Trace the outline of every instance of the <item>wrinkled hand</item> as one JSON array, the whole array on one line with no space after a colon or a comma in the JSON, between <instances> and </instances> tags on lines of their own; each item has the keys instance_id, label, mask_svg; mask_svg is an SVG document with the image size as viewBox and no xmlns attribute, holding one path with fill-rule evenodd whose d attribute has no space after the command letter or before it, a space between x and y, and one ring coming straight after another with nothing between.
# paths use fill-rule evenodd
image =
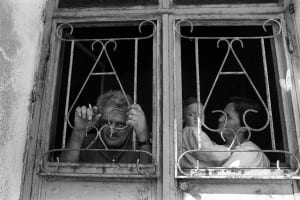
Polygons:
<instances>
[{"instance_id":1,"label":"wrinkled hand","mask_svg":"<svg viewBox=\"0 0 300 200\"><path fill-rule=\"evenodd\" d=\"M76 108L74 119L74 123L75 129L89 131L95 124L99 119L101 115L97 106L92 106L94 107L88 106L90 107L82 106Z\"/></svg>"},{"instance_id":2,"label":"wrinkled hand","mask_svg":"<svg viewBox=\"0 0 300 200\"><path fill-rule=\"evenodd\" d=\"M140 105L136 104L132 104L129 108L129 110L127 114L128 115L128 119L126 123L127 124L133 127L136 133L137 138L139 142L143 142L149 139L149 135L148 130L146 118L144 113Z\"/></svg>"}]
</instances>

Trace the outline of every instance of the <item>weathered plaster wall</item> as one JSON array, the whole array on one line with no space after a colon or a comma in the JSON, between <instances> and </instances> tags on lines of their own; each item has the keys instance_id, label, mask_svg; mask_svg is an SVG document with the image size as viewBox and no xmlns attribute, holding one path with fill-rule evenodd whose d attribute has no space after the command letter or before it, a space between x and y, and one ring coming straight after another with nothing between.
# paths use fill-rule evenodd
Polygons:
<instances>
[{"instance_id":1,"label":"weathered plaster wall","mask_svg":"<svg viewBox=\"0 0 300 200\"><path fill-rule=\"evenodd\" d=\"M15 200L19 198L22 174L24 149L27 135L27 130L29 115L29 107L31 90L33 85L34 73L39 61L40 44L42 29L41 15L45 0L1 0L0 3L0 200Z\"/></svg>"}]
</instances>

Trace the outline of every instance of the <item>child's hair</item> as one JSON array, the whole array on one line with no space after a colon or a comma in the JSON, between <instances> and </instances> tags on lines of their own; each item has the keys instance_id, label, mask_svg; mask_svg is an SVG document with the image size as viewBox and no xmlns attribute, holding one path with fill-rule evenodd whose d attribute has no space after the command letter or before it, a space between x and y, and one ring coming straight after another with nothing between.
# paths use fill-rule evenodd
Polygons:
<instances>
[{"instance_id":1,"label":"child's hair","mask_svg":"<svg viewBox=\"0 0 300 200\"><path fill-rule=\"evenodd\" d=\"M184 100L183 105L183 109L184 109L188 106L194 103L197 103L197 98L193 97L189 97L188 99Z\"/></svg>"}]
</instances>

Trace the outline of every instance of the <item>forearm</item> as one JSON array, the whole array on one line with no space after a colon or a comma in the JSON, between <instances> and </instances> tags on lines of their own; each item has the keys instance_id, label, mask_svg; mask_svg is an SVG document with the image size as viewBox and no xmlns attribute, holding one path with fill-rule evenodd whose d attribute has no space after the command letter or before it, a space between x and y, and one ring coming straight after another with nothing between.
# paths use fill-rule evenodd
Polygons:
<instances>
[{"instance_id":1,"label":"forearm","mask_svg":"<svg viewBox=\"0 0 300 200\"><path fill-rule=\"evenodd\" d=\"M221 145L212 145L212 146L200 149L204 151L194 152L193 154L195 158L201 160L201 161L212 162L217 163L215 164L219 165L223 163L230 157L231 153L232 152L227 151L227 148L226 148Z\"/></svg>"},{"instance_id":2,"label":"forearm","mask_svg":"<svg viewBox=\"0 0 300 200\"><path fill-rule=\"evenodd\" d=\"M82 135L81 131L73 131L71 136L67 144L66 149L80 149L82 145L84 138L83 133ZM68 150L66 150L62 152L60 156L60 161L65 162L77 162L79 161L80 151L76 150L77 151Z\"/></svg>"}]
</instances>

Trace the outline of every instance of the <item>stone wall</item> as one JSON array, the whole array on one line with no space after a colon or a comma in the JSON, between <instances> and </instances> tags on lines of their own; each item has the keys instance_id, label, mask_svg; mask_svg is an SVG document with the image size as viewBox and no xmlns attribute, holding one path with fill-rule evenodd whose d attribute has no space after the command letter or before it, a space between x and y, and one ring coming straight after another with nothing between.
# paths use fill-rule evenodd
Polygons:
<instances>
[{"instance_id":1,"label":"stone wall","mask_svg":"<svg viewBox=\"0 0 300 200\"><path fill-rule=\"evenodd\" d=\"M31 92L33 85L34 76L39 60L39 55L43 25L41 21L41 15L45 0L1 0L0 3L0 200L14 200L19 199L23 165L24 150L28 131L27 130L29 122Z\"/></svg>"}]
</instances>

